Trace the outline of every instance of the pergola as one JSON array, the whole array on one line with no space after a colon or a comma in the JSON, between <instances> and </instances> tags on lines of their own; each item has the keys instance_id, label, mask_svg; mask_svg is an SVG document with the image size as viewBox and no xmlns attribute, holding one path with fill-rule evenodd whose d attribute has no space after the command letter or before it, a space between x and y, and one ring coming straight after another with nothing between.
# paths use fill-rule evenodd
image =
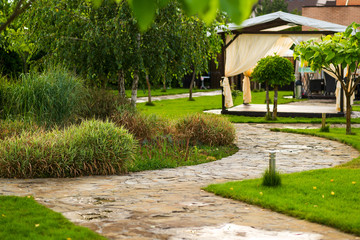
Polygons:
<instances>
[{"instance_id":1,"label":"pergola","mask_svg":"<svg viewBox=\"0 0 360 240\"><path fill-rule=\"evenodd\" d=\"M243 87L244 96L250 91L250 82L247 72L253 68L260 59L269 55L277 54L281 56L285 54L290 48L294 44L314 38L319 38L324 35L332 34L345 31L346 26L283 12L277 12L245 20L241 25L230 24L224 29L217 31L223 38L224 44L221 56L219 60L220 68L220 73L222 77L223 92L222 103L222 114L248 115L255 116L264 114L262 113L254 113L246 114L246 112L230 111L226 109L232 106L232 101L229 81L227 77L232 77L240 74L244 74ZM282 113L279 112L279 116L296 116L319 117L322 113L314 114L288 112ZM307 31L288 31L286 30L295 26L306 26L317 30ZM343 115L343 113L327 113L327 117ZM228 31L232 31L230 35L225 34Z\"/></svg>"}]
</instances>

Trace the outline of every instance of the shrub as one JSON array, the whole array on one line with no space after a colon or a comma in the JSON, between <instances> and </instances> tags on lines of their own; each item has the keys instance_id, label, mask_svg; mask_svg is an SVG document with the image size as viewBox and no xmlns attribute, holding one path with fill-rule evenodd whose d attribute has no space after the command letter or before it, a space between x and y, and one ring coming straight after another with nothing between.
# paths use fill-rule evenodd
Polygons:
<instances>
[{"instance_id":1,"label":"shrub","mask_svg":"<svg viewBox=\"0 0 360 240\"><path fill-rule=\"evenodd\" d=\"M118 94L114 94L114 92L103 89L99 89L93 88L95 89L89 89L87 97L84 99L86 107L80 116L87 119L90 118L94 118L98 119L105 120L115 114L119 106L126 105L130 104L129 99L120 97Z\"/></svg>"},{"instance_id":2,"label":"shrub","mask_svg":"<svg viewBox=\"0 0 360 240\"><path fill-rule=\"evenodd\" d=\"M2 87L1 88L6 96L2 100L2 104L4 104L3 114L7 117L14 116L29 117L39 123L48 125L57 124L61 125L67 122L83 109L82 100L86 95L86 91L81 80L76 77L63 68L59 67L48 67L43 74L33 73L22 75L18 82L10 84L1 82Z\"/></svg>"},{"instance_id":3,"label":"shrub","mask_svg":"<svg viewBox=\"0 0 360 240\"><path fill-rule=\"evenodd\" d=\"M268 170L266 170L263 175L263 179L262 184L264 186L274 187L282 185L281 184L281 178L279 173L275 171L275 173Z\"/></svg>"},{"instance_id":4,"label":"shrub","mask_svg":"<svg viewBox=\"0 0 360 240\"><path fill-rule=\"evenodd\" d=\"M78 126L73 125L63 130L55 129L49 132L39 131L33 134L31 133L23 134L19 137L8 138L1 141L0 152L0 177L32 178L37 177L72 177L88 175L96 175L119 174L126 172L125 166L125 162L133 158L136 143L132 136L124 129L116 127L113 123L92 120L83 122Z\"/></svg>"},{"instance_id":5,"label":"shrub","mask_svg":"<svg viewBox=\"0 0 360 240\"><path fill-rule=\"evenodd\" d=\"M40 127L33 123L28 121L16 120L13 121L8 119L6 120L0 120L0 140L5 140L3 139L7 138L20 135L24 132L35 132L41 129Z\"/></svg>"},{"instance_id":6,"label":"shrub","mask_svg":"<svg viewBox=\"0 0 360 240\"><path fill-rule=\"evenodd\" d=\"M179 120L176 124L176 131L178 136L188 140L194 144L198 143L212 146L217 145L219 146L232 144L235 138L235 130L232 124L225 118L221 116L206 114L194 114Z\"/></svg>"},{"instance_id":7,"label":"shrub","mask_svg":"<svg viewBox=\"0 0 360 240\"><path fill-rule=\"evenodd\" d=\"M132 134L141 142L145 140L149 141L155 138L160 135L166 135L172 131L172 124L168 121L162 119L155 115L148 115L140 113L130 107L124 107L118 111L113 115L111 119L117 126L121 126L128 130Z\"/></svg>"}]
</instances>

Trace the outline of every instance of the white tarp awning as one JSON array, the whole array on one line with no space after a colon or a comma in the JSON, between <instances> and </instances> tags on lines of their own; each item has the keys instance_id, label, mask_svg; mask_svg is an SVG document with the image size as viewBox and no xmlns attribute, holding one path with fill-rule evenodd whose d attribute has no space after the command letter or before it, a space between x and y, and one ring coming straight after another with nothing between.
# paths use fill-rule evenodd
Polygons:
<instances>
[{"instance_id":1,"label":"white tarp awning","mask_svg":"<svg viewBox=\"0 0 360 240\"><path fill-rule=\"evenodd\" d=\"M232 31L233 30L238 30L244 28L248 28L250 27L268 23L277 20L281 20L287 23L288 27L292 27L295 25L300 25L318 29L326 31L339 32L344 32L347 26L345 26L333 23L312 18L302 16L279 11L277 12L268 14L248 19L244 21L241 25L237 25L232 23L228 24L227 29ZM219 32L223 32L223 30L219 30Z\"/></svg>"}]
</instances>

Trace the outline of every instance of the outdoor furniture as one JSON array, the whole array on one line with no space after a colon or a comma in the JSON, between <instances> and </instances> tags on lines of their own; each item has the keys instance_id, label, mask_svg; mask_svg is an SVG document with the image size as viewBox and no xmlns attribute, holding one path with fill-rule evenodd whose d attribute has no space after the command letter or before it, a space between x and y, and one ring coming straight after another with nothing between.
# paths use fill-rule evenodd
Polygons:
<instances>
[{"instance_id":1,"label":"outdoor furniture","mask_svg":"<svg viewBox=\"0 0 360 240\"><path fill-rule=\"evenodd\" d=\"M325 78L325 95L335 95L336 86L336 82L335 78L331 77L330 75L325 72L324 74Z\"/></svg>"},{"instance_id":2,"label":"outdoor furniture","mask_svg":"<svg viewBox=\"0 0 360 240\"><path fill-rule=\"evenodd\" d=\"M324 89L324 79L313 79L311 80L310 81L310 92L312 93L316 92L314 93L321 93Z\"/></svg>"}]
</instances>

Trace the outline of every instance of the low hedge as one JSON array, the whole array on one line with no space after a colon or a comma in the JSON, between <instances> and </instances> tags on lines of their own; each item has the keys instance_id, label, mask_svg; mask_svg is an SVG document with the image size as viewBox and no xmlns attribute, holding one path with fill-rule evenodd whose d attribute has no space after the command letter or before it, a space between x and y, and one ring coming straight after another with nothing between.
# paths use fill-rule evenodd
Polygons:
<instances>
[{"instance_id":1,"label":"low hedge","mask_svg":"<svg viewBox=\"0 0 360 240\"><path fill-rule=\"evenodd\" d=\"M136 147L136 140L125 129L116 127L113 123L93 120L83 122L78 126L71 126L62 130L56 129L48 132L42 131L24 133L20 135L0 140L0 177L13 178L66 177L74 177L88 175L98 175L121 174L126 172L125 165L126 161L133 159Z\"/></svg>"}]
</instances>

